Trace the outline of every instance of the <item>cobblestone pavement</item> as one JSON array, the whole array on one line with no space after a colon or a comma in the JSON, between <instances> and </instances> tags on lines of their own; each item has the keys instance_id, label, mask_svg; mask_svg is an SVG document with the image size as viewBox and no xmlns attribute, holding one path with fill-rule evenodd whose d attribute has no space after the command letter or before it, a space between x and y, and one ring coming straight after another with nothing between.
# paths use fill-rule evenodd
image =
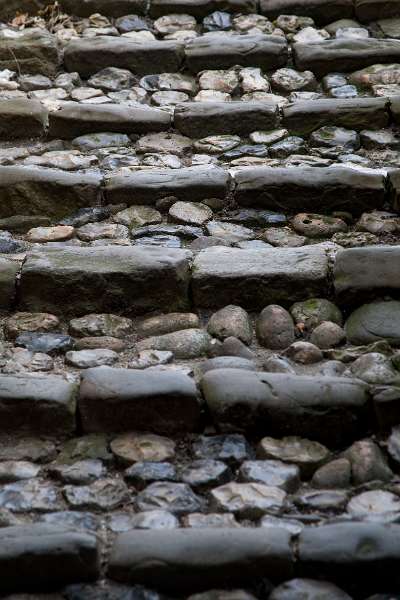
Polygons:
<instances>
[{"instance_id":1,"label":"cobblestone pavement","mask_svg":"<svg viewBox=\"0 0 400 600\"><path fill-rule=\"evenodd\" d=\"M393 600L400 598L400 4L395 0L64 0L49 6L43 0L0 0L0 596L14 600Z\"/></svg>"}]
</instances>

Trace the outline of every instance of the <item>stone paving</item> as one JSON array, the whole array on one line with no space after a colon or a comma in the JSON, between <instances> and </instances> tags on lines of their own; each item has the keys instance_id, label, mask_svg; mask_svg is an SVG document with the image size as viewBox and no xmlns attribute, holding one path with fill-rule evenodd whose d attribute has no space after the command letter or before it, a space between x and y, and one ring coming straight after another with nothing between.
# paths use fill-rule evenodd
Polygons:
<instances>
[{"instance_id":1,"label":"stone paving","mask_svg":"<svg viewBox=\"0 0 400 600\"><path fill-rule=\"evenodd\" d=\"M62 0L50 6L43 0L0 1L0 597L16 600L393 600L400 598L400 4L399 0Z\"/></svg>"}]
</instances>

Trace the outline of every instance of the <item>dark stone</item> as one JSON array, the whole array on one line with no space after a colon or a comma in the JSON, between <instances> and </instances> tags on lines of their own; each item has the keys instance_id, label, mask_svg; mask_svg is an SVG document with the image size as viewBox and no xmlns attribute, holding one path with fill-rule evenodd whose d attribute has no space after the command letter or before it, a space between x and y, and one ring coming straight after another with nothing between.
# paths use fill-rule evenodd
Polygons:
<instances>
[{"instance_id":1,"label":"dark stone","mask_svg":"<svg viewBox=\"0 0 400 600\"><path fill-rule=\"evenodd\" d=\"M321 442L329 446L338 446L366 432L368 427L368 405L369 399L368 386L360 381L337 377L298 376L285 373L255 373L243 370L222 369L209 372L202 378L201 387L206 401L214 421L223 431L247 431L261 435L297 435Z\"/></svg>"},{"instance_id":2,"label":"dark stone","mask_svg":"<svg viewBox=\"0 0 400 600\"><path fill-rule=\"evenodd\" d=\"M337 167L302 167L294 168L272 167L248 167L240 169L235 175L236 186L234 196L239 205L246 206L255 206L277 210L292 211L314 211L320 213L329 213L333 210L345 210L360 214L369 208L382 207L385 197L385 179L382 174L361 172L350 168L339 166Z\"/></svg>"},{"instance_id":3,"label":"dark stone","mask_svg":"<svg viewBox=\"0 0 400 600\"><path fill-rule=\"evenodd\" d=\"M26 332L21 334L16 338L15 343L18 346L24 347L32 352L40 352L52 355L57 354L62 354L73 348L75 343L73 337L59 333Z\"/></svg>"},{"instance_id":4,"label":"dark stone","mask_svg":"<svg viewBox=\"0 0 400 600\"><path fill-rule=\"evenodd\" d=\"M215 11L227 11L235 13L257 13L257 0L196 0L196 3L191 0L152 0L150 7L150 17L157 18L164 15L180 13L193 15L197 18L202 18Z\"/></svg>"},{"instance_id":5,"label":"dark stone","mask_svg":"<svg viewBox=\"0 0 400 600\"><path fill-rule=\"evenodd\" d=\"M288 52L286 40L281 36L258 35L222 36L213 35L212 37L204 36L195 38L187 44L185 50L187 67L192 72L196 73L205 69L228 69L238 64L244 67L258 67L265 71L276 69L285 65L287 61Z\"/></svg>"},{"instance_id":6,"label":"dark stone","mask_svg":"<svg viewBox=\"0 0 400 600\"><path fill-rule=\"evenodd\" d=\"M124 582L134 582L155 585L161 589L178 592L188 591L192 592L198 589L209 589L213 587L231 587L236 584L250 582L256 577L270 577L277 580L289 576L292 571L292 557L289 545L290 534L282 529L269 529L268 534L260 529L188 529L137 531L123 534L118 537L112 549L108 573L111 578Z\"/></svg>"},{"instance_id":7,"label":"dark stone","mask_svg":"<svg viewBox=\"0 0 400 600\"><path fill-rule=\"evenodd\" d=\"M168 433L182 431L192 431L196 428L200 414L200 407L196 394L195 383L187 376L178 372L150 370L145 371L121 369L106 367L88 369L83 373L80 391L79 406L84 432L111 432L136 430L155 431L159 433Z\"/></svg>"},{"instance_id":8,"label":"dark stone","mask_svg":"<svg viewBox=\"0 0 400 600\"><path fill-rule=\"evenodd\" d=\"M252 454L251 449L244 436L239 434L222 434L224 435L202 436L197 438L192 447L193 454L196 459L210 459L227 462L229 464L234 466L241 463L243 460L251 458Z\"/></svg>"},{"instance_id":9,"label":"dark stone","mask_svg":"<svg viewBox=\"0 0 400 600\"><path fill-rule=\"evenodd\" d=\"M49 76L54 76L58 69L60 57L57 46L56 37L44 28L36 27L30 27L20 30L14 30L14 35L10 36L8 32L4 31L0 32L0 71L4 69L16 70L20 73L38 74ZM29 2L29 0L12 0L11 5L8 1L6 9L3 4L0 9L1 13L6 12L14 18L16 12L24 11L23 2ZM30 4L27 8L37 9L39 3L38 0L31 0ZM10 11L14 4L14 9L12 13Z\"/></svg>"},{"instance_id":10,"label":"dark stone","mask_svg":"<svg viewBox=\"0 0 400 600\"><path fill-rule=\"evenodd\" d=\"M137 462L125 470L124 475L125 479L130 483L134 484L136 488L141 489L147 485L156 481L177 481L177 476L175 467L169 463L145 461L143 462Z\"/></svg>"},{"instance_id":11,"label":"dark stone","mask_svg":"<svg viewBox=\"0 0 400 600\"><path fill-rule=\"evenodd\" d=\"M363 23L369 23L373 21L395 17L400 17L400 6L397 0L355 0L355 15L358 20Z\"/></svg>"},{"instance_id":12,"label":"dark stone","mask_svg":"<svg viewBox=\"0 0 400 600\"><path fill-rule=\"evenodd\" d=\"M288 15L298 15L304 17L310 17L315 20L318 24L324 25L340 19L344 19L352 17L353 13L353 0L260 0L260 13L271 19L275 19L283 14Z\"/></svg>"},{"instance_id":13,"label":"dark stone","mask_svg":"<svg viewBox=\"0 0 400 600\"><path fill-rule=\"evenodd\" d=\"M4 140L39 136L43 135L48 121L48 113L46 108L39 102L35 100L27 100L19 98L15 98L11 100L0 100L0 139Z\"/></svg>"}]
</instances>

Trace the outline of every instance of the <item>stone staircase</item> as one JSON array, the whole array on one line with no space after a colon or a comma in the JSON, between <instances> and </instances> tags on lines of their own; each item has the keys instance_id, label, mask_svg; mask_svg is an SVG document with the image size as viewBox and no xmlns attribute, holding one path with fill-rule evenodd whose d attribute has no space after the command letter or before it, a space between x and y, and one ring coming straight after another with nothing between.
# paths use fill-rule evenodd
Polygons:
<instances>
[{"instance_id":1,"label":"stone staircase","mask_svg":"<svg viewBox=\"0 0 400 600\"><path fill-rule=\"evenodd\" d=\"M48 7L46 0L0 0L0 596L12 600L390 600L400 597L400 123L400 0L62 0Z\"/></svg>"}]
</instances>

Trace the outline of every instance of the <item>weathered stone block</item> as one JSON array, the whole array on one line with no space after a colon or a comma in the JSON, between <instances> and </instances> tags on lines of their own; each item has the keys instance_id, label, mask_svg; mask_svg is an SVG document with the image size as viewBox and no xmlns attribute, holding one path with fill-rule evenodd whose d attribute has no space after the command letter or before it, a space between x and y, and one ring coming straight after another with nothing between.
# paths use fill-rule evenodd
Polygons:
<instances>
[{"instance_id":1,"label":"weathered stone block","mask_svg":"<svg viewBox=\"0 0 400 600\"><path fill-rule=\"evenodd\" d=\"M60 0L60 4L64 11L71 14L83 17L88 17L96 12L106 16L113 17L118 17L130 14L145 14L147 4L146 0L112 0L112 2L109 0Z\"/></svg>"},{"instance_id":2,"label":"weathered stone block","mask_svg":"<svg viewBox=\"0 0 400 600\"><path fill-rule=\"evenodd\" d=\"M188 301L189 263L187 251L164 248L114 247L107 247L46 249L29 253L23 267L20 292L21 304L26 310L76 316L88 314L92 312L120 312L139 313L167 307L171 310L187 309Z\"/></svg>"},{"instance_id":3,"label":"weathered stone block","mask_svg":"<svg viewBox=\"0 0 400 600\"><path fill-rule=\"evenodd\" d=\"M193 15L197 18L202 18L215 11L226 11L234 13L257 13L257 0L196 0L196 3L191 0L152 0L150 4L150 14L153 18L157 18L163 15L181 13Z\"/></svg>"},{"instance_id":4,"label":"weathered stone block","mask_svg":"<svg viewBox=\"0 0 400 600\"><path fill-rule=\"evenodd\" d=\"M3 592L12 592L16 591L31 592L37 589L41 590L56 589L63 585L95 580L99 575L100 556L97 538L94 535L43 524L8 527L2 529L0 541L0 567L1 587Z\"/></svg>"},{"instance_id":5,"label":"weathered stone block","mask_svg":"<svg viewBox=\"0 0 400 600\"><path fill-rule=\"evenodd\" d=\"M71 214L80 208L96 205L99 201L101 176L94 174L81 174L52 169L40 169L22 166L0 166L0 214L1 218L17 215L38 215L58 219Z\"/></svg>"},{"instance_id":6,"label":"weathered stone block","mask_svg":"<svg viewBox=\"0 0 400 600\"><path fill-rule=\"evenodd\" d=\"M185 529L141 531L129 532L118 537L112 550L109 568L109 576L119 581L149 585L170 591L177 592L233 586L250 582L256 577L266 577L275 581L289 576L292 572L292 554L289 544L290 534L282 528L270 528L267 535L264 530L257 529L226 529Z\"/></svg>"},{"instance_id":7,"label":"weathered stone block","mask_svg":"<svg viewBox=\"0 0 400 600\"><path fill-rule=\"evenodd\" d=\"M355 130L385 128L389 123L389 102L384 98L330 99L326 98L310 101L300 101L283 108L282 125L294 135L308 135L323 126L335 126Z\"/></svg>"},{"instance_id":8,"label":"weathered stone block","mask_svg":"<svg viewBox=\"0 0 400 600\"><path fill-rule=\"evenodd\" d=\"M230 36L222 35L220 36L204 37L202 36L194 39L187 44L185 49L186 63L189 70L195 73L205 69L228 69L236 65L240 65L244 67L258 67L266 71L276 69L285 65L287 61L288 51L286 40L280 36L264 35L252 35Z\"/></svg>"},{"instance_id":9,"label":"weathered stone block","mask_svg":"<svg viewBox=\"0 0 400 600\"><path fill-rule=\"evenodd\" d=\"M174 125L179 132L192 138L201 138L209 135L228 134L247 135L256 130L266 130L276 128L279 124L279 111L276 103L256 102L247 103L239 102L215 102L182 104L176 107L174 117Z\"/></svg>"},{"instance_id":10,"label":"weathered stone block","mask_svg":"<svg viewBox=\"0 0 400 600\"><path fill-rule=\"evenodd\" d=\"M81 76L86 78L106 67L115 67L127 69L138 75L167 72L175 72L180 69L183 58L183 45L174 41L154 41L138 42L124 38L108 36L100 36L96 38L79 39L71 41L65 49L64 58L64 63L67 70L73 72L78 72Z\"/></svg>"},{"instance_id":11,"label":"weathered stone block","mask_svg":"<svg viewBox=\"0 0 400 600\"><path fill-rule=\"evenodd\" d=\"M6 310L10 310L14 303L16 294L16 282L17 276L20 266L18 262L2 257L0 259L0 308Z\"/></svg>"},{"instance_id":12,"label":"weathered stone block","mask_svg":"<svg viewBox=\"0 0 400 600\"><path fill-rule=\"evenodd\" d=\"M50 76L55 76L59 63L59 56L55 37L46 30L39 28L29 28L18 31L13 31L12 35L5 29L0 31L0 70L7 69L24 73L38 74ZM7 13L9 10L9 4L7 4ZM33 2L32 8L36 7ZM21 10L18 5L17 10Z\"/></svg>"},{"instance_id":13,"label":"weathered stone block","mask_svg":"<svg viewBox=\"0 0 400 600\"><path fill-rule=\"evenodd\" d=\"M218 369L205 374L201 384L208 407L216 424L222 431L248 431L259 435L286 436L299 436L322 442L329 446L338 446L352 440L354 436L363 435L368 429L368 386L360 381L336 377L301 376L279 373L257 373L235 369Z\"/></svg>"},{"instance_id":14,"label":"weathered stone block","mask_svg":"<svg viewBox=\"0 0 400 600\"><path fill-rule=\"evenodd\" d=\"M178 372L129 370L106 367L99 367L86 370L83 375L80 391L79 408L84 432L110 432L138 430L152 431L158 433L166 433L194 431L197 427L200 415L200 405L197 397L195 384L188 376Z\"/></svg>"},{"instance_id":15,"label":"weathered stone block","mask_svg":"<svg viewBox=\"0 0 400 600\"><path fill-rule=\"evenodd\" d=\"M167 169L157 169L138 171L125 175L117 175L109 178L106 183L105 190L106 201L110 203L143 204L154 204L161 198L168 196L176 196L179 200L194 201L199 201L209 198L224 198L228 190L229 175L223 168L212 168L208 167L190 167L177 170Z\"/></svg>"},{"instance_id":16,"label":"weathered stone block","mask_svg":"<svg viewBox=\"0 0 400 600\"><path fill-rule=\"evenodd\" d=\"M194 261L192 280L192 289L194 302L197 307L212 308L220 308L230 304L236 304L250 310L260 310L269 304L280 304L289 305L294 301L326 294L328 283L328 263L326 255L322 249L309 247L308 248L252 250L245 250L237 248L217 247L208 248L197 255Z\"/></svg>"},{"instance_id":17,"label":"weathered stone block","mask_svg":"<svg viewBox=\"0 0 400 600\"><path fill-rule=\"evenodd\" d=\"M291 15L307 16L312 18L319 24L326 24L341 19L351 18L353 11L353 0L260 0L260 12L271 19L275 19L282 14Z\"/></svg>"},{"instance_id":18,"label":"weathered stone block","mask_svg":"<svg viewBox=\"0 0 400 600\"><path fill-rule=\"evenodd\" d=\"M247 167L239 169L235 172L234 179L236 184L234 195L236 202L242 206L253 206L276 210L291 211L295 212L306 211L317 213L330 213L334 210L346 210L354 214L359 214L369 209L382 207L385 200L385 179L382 174L371 171L361 171L339 166L337 167L301 167L295 168Z\"/></svg>"},{"instance_id":19,"label":"weathered stone block","mask_svg":"<svg viewBox=\"0 0 400 600\"><path fill-rule=\"evenodd\" d=\"M373 21L400 16L400 5L398 0L355 0L355 15L358 20L363 23L369 23Z\"/></svg>"},{"instance_id":20,"label":"weathered stone block","mask_svg":"<svg viewBox=\"0 0 400 600\"><path fill-rule=\"evenodd\" d=\"M0 430L9 433L21 432L38 434L67 436L74 432L76 425L75 421L76 399L78 388L77 384L68 382L60 376L37 374L18 374L14 375L0 375Z\"/></svg>"},{"instance_id":21,"label":"weathered stone block","mask_svg":"<svg viewBox=\"0 0 400 600\"><path fill-rule=\"evenodd\" d=\"M145 107L125 107L118 105L84 105L74 102L63 104L61 109L49 114L49 137L72 139L85 134L100 132L143 133L167 130L171 124L171 116L166 112L155 108Z\"/></svg>"},{"instance_id":22,"label":"weathered stone block","mask_svg":"<svg viewBox=\"0 0 400 600\"><path fill-rule=\"evenodd\" d=\"M334 283L335 291L339 301L345 304L360 300L364 303L371 298L386 294L397 295L400 289L400 246L372 246L370 247L353 248L342 250L337 254L334 270Z\"/></svg>"},{"instance_id":23,"label":"weathered stone block","mask_svg":"<svg viewBox=\"0 0 400 600\"><path fill-rule=\"evenodd\" d=\"M23 138L39 136L43 135L48 122L48 114L46 108L39 102L34 100L16 99L10 100L0 100L0 139L8 140L14 138Z\"/></svg>"},{"instance_id":24,"label":"weathered stone block","mask_svg":"<svg viewBox=\"0 0 400 600\"><path fill-rule=\"evenodd\" d=\"M294 61L297 69L302 70L311 70L318 78L330 72L344 72L362 69L374 64L389 63L400 63L400 40L367 38L369 39L336 39L328 40L318 43L298 43L293 46Z\"/></svg>"}]
</instances>

